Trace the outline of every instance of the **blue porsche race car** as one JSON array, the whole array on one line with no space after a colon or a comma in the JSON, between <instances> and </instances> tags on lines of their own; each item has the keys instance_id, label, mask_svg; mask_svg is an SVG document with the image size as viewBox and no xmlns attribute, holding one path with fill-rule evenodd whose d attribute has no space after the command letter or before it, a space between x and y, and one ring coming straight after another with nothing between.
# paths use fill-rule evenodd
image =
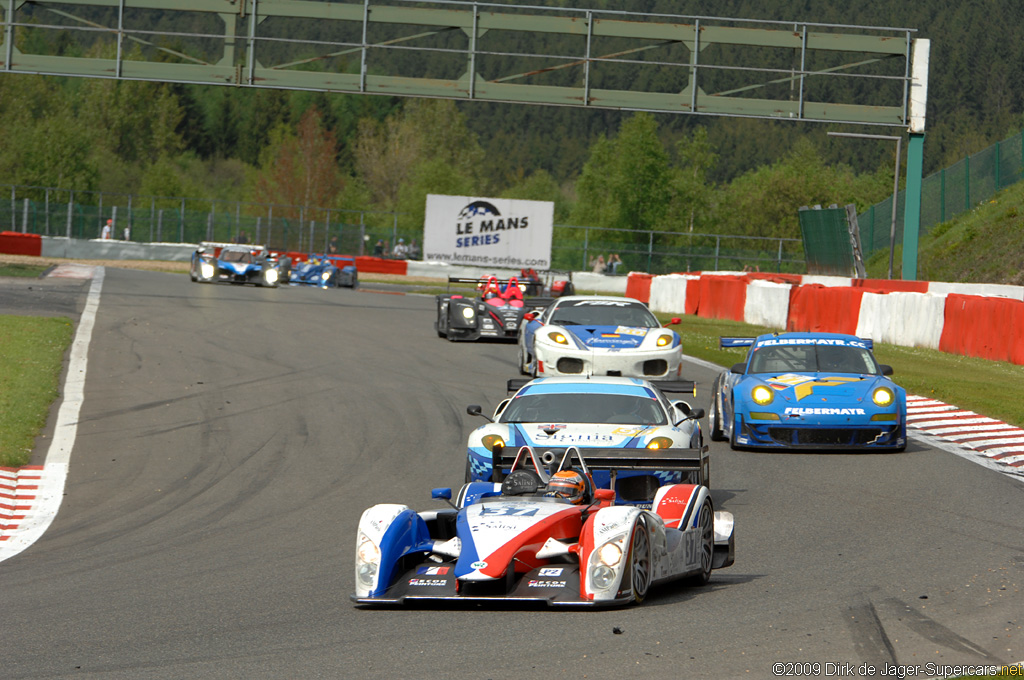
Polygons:
<instances>
[{"instance_id":1,"label":"blue porsche race car","mask_svg":"<svg viewBox=\"0 0 1024 680\"><path fill-rule=\"evenodd\" d=\"M872 352L872 341L850 335L830 333L791 332L767 334L754 338L722 337L720 347L750 347L747 358L721 374L715 381L709 418L711 422L710 437L716 440L729 440L732 448L795 449L859 449L903 451L907 445L906 428L907 420L906 391L891 380L892 367L877 362Z\"/></svg>"},{"instance_id":2,"label":"blue porsche race car","mask_svg":"<svg viewBox=\"0 0 1024 680\"><path fill-rule=\"evenodd\" d=\"M278 287L280 278L280 272L276 262L268 259L265 249L261 246L210 243L205 242L200 244L192 256L190 267L190 277L193 282L209 283L214 282L226 282L240 284L252 284L263 287Z\"/></svg>"},{"instance_id":3,"label":"blue porsche race car","mask_svg":"<svg viewBox=\"0 0 1024 680\"><path fill-rule=\"evenodd\" d=\"M292 285L300 285L317 286L322 288L341 287L356 288L358 284L358 276L355 258L347 256L323 255L311 255L306 261L295 265L291 269L289 281Z\"/></svg>"}]
</instances>

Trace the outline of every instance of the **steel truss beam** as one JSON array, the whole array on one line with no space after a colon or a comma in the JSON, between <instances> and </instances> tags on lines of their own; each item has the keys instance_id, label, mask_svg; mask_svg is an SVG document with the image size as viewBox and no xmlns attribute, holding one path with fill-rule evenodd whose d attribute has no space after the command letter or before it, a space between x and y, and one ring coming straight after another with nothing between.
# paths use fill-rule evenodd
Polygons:
<instances>
[{"instance_id":1,"label":"steel truss beam","mask_svg":"<svg viewBox=\"0 0 1024 680\"><path fill-rule=\"evenodd\" d=\"M908 127L914 30L599 11L454 1L382 0L372 3L283 0L0 0L4 9L0 69L7 72L518 103ZM857 101L836 101L836 79L854 80Z\"/></svg>"}]
</instances>

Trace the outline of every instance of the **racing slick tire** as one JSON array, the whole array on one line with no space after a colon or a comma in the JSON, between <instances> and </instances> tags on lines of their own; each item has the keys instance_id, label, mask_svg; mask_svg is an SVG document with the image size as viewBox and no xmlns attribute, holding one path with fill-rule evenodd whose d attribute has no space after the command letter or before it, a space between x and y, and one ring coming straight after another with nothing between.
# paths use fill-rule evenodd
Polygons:
<instances>
[{"instance_id":1,"label":"racing slick tire","mask_svg":"<svg viewBox=\"0 0 1024 680\"><path fill-rule=\"evenodd\" d=\"M471 464L467 456L467 459L465 469L465 483L467 484L473 481L472 478Z\"/></svg>"},{"instance_id":2,"label":"racing slick tire","mask_svg":"<svg viewBox=\"0 0 1024 680\"><path fill-rule=\"evenodd\" d=\"M641 515L635 523L630 543L629 574L633 601L638 604L644 600L651 584L653 574L652 549L650 536L645 518Z\"/></svg>"},{"instance_id":3,"label":"racing slick tire","mask_svg":"<svg viewBox=\"0 0 1024 680\"><path fill-rule=\"evenodd\" d=\"M700 509L700 514L698 518L698 526L700 533L700 572L686 579L687 586L702 586L707 584L711 575L714 551L714 513L711 498L706 498Z\"/></svg>"},{"instance_id":4,"label":"racing slick tire","mask_svg":"<svg viewBox=\"0 0 1024 680\"><path fill-rule=\"evenodd\" d=\"M716 441L725 441L726 437L723 431L721 421L721 411L719 404L721 398L720 391L721 375L715 381L712 391L713 396L711 405L710 430L709 435L711 440Z\"/></svg>"},{"instance_id":5,"label":"racing slick tire","mask_svg":"<svg viewBox=\"0 0 1024 680\"><path fill-rule=\"evenodd\" d=\"M519 371L521 375L530 375L531 369L531 358L529 352L527 352L524 344L520 349L520 362Z\"/></svg>"}]
</instances>

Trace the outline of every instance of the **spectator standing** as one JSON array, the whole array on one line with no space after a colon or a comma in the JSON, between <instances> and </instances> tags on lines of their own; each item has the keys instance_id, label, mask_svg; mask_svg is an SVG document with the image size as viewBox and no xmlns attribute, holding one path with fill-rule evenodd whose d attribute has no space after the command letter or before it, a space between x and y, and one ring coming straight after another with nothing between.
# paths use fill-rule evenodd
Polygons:
<instances>
[{"instance_id":1,"label":"spectator standing","mask_svg":"<svg viewBox=\"0 0 1024 680\"><path fill-rule=\"evenodd\" d=\"M102 240L110 240L112 236L112 219L108 219L102 229L101 236Z\"/></svg>"},{"instance_id":2,"label":"spectator standing","mask_svg":"<svg viewBox=\"0 0 1024 680\"><path fill-rule=\"evenodd\" d=\"M372 253L374 257L384 257L384 242L379 239L375 244Z\"/></svg>"},{"instance_id":3,"label":"spectator standing","mask_svg":"<svg viewBox=\"0 0 1024 680\"><path fill-rule=\"evenodd\" d=\"M123 241L131 241L131 229L130 224L126 224L123 230Z\"/></svg>"},{"instance_id":4,"label":"spectator standing","mask_svg":"<svg viewBox=\"0 0 1024 680\"><path fill-rule=\"evenodd\" d=\"M609 255L606 266L606 273L613 275L617 274L619 269L623 264L617 252Z\"/></svg>"},{"instance_id":5,"label":"spectator standing","mask_svg":"<svg viewBox=\"0 0 1024 680\"><path fill-rule=\"evenodd\" d=\"M419 260L421 256L420 248L417 243L417 242L414 238L409 245L409 251L408 258L414 260Z\"/></svg>"},{"instance_id":6,"label":"spectator standing","mask_svg":"<svg viewBox=\"0 0 1024 680\"><path fill-rule=\"evenodd\" d=\"M591 261L592 270L594 274L595 273L604 274L606 265L603 255L599 255Z\"/></svg>"},{"instance_id":7,"label":"spectator standing","mask_svg":"<svg viewBox=\"0 0 1024 680\"><path fill-rule=\"evenodd\" d=\"M327 249L327 254L338 254L338 236L332 236L328 244Z\"/></svg>"},{"instance_id":8,"label":"spectator standing","mask_svg":"<svg viewBox=\"0 0 1024 680\"><path fill-rule=\"evenodd\" d=\"M404 238L399 238L396 244L394 249L393 254L396 259L407 259L408 257L409 251L408 247L405 243Z\"/></svg>"}]
</instances>

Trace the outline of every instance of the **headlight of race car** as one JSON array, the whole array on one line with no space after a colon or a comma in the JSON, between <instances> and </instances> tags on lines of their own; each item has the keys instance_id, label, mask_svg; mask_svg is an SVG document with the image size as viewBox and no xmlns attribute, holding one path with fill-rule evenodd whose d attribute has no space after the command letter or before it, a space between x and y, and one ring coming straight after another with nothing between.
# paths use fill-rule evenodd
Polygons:
<instances>
[{"instance_id":1,"label":"headlight of race car","mask_svg":"<svg viewBox=\"0 0 1024 680\"><path fill-rule=\"evenodd\" d=\"M548 333L548 337L553 341L558 344L564 345L568 345L568 341L566 337L560 332L555 331Z\"/></svg>"},{"instance_id":2,"label":"headlight of race car","mask_svg":"<svg viewBox=\"0 0 1024 680\"><path fill-rule=\"evenodd\" d=\"M672 440L667 437L655 437L648 443L646 448L651 449L660 449L671 448L672 444Z\"/></svg>"},{"instance_id":3,"label":"headlight of race car","mask_svg":"<svg viewBox=\"0 0 1024 680\"><path fill-rule=\"evenodd\" d=\"M468 320L474 318L475 314L475 309L471 307L463 307L461 311L464 318Z\"/></svg>"},{"instance_id":4,"label":"headlight of race car","mask_svg":"<svg viewBox=\"0 0 1024 680\"><path fill-rule=\"evenodd\" d=\"M763 385L756 385L751 392L751 397L756 404L763 405L770 404L774 398L774 394L772 389Z\"/></svg>"},{"instance_id":5,"label":"headlight of race car","mask_svg":"<svg viewBox=\"0 0 1024 680\"><path fill-rule=\"evenodd\" d=\"M494 434L489 434L484 436L483 436L481 441L483 446L489 451L493 451L496 445L504 446L505 442L501 436Z\"/></svg>"},{"instance_id":6,"label":"headlight of race car","mask_svg":"<svg viewBox=\"0 0 1024 680\"><path fill-rule=\"evenodd\" d=\"M622 534L596 548L591 554L589 562L589 574L591 586L596 590L607 590L615 587L623 565L623 548L627 534Z\"/></svg>"},{"instance_id":7,"label":"headlight of race car","mask_svg":"<svg viewBox=\"0 0 1024 680\"><path fill-rule=\"evenodd\" d=\"M265 280L269 283L275 283L278 279L278 273L276 269L269 269L264 272Z\"/></svg>"},{"instance_id":8,"label":"headlight of race car","mask_svg":"<svg viewBox=\"0 0 1024 680\"><path fill-rule=\"evenodd\" d=\"M872 395L872 398L875 404L881 407L885 407L891 405L895 398L892 390L887 387L880 387L875 389Z\"/></svg>"},{"instance_id":9,"label":"headlight of race car","mask_svg":"<svg viewBox=\"0 0 1024 680\"><path fill-rule=\"evenodd\" d=\"M670 345L674 338L670 335L662 335L657 338L656 345L659 347L664 347Z\"/></svg>"},{"instance_id":10,"label":"headlight of race car","mask_svg":"<svg viewBox=\"0 0 1024 680\"><path fill-rule=\"evenodd\" d=\"M376 582L381 555L380 550L373 541L360 531L357 539L356 562L356 577L361 585L372 590Z\"/></svg>"},{"instance_id":11,"label":"headlight of race car","mask_svg":"<svg viewBox=\"0 0 1024 680\"><path fill-rule=\"evenodd\" d=\"M328 271L323 271L320 276L323 281L327 281L330 277L330 272Z\"/></svg>"},{"instance_id":12,"label":"headlight of race car","mask_svg":"<svg viewBox=\"0 0 1024 680\"><path fill-rule=\"evenodd\" d=\"M211 278L215 275L215 270L214 266L210 263L205 261L200 264L200 271L203 278Z\"/></svg>"}]
</instances>

